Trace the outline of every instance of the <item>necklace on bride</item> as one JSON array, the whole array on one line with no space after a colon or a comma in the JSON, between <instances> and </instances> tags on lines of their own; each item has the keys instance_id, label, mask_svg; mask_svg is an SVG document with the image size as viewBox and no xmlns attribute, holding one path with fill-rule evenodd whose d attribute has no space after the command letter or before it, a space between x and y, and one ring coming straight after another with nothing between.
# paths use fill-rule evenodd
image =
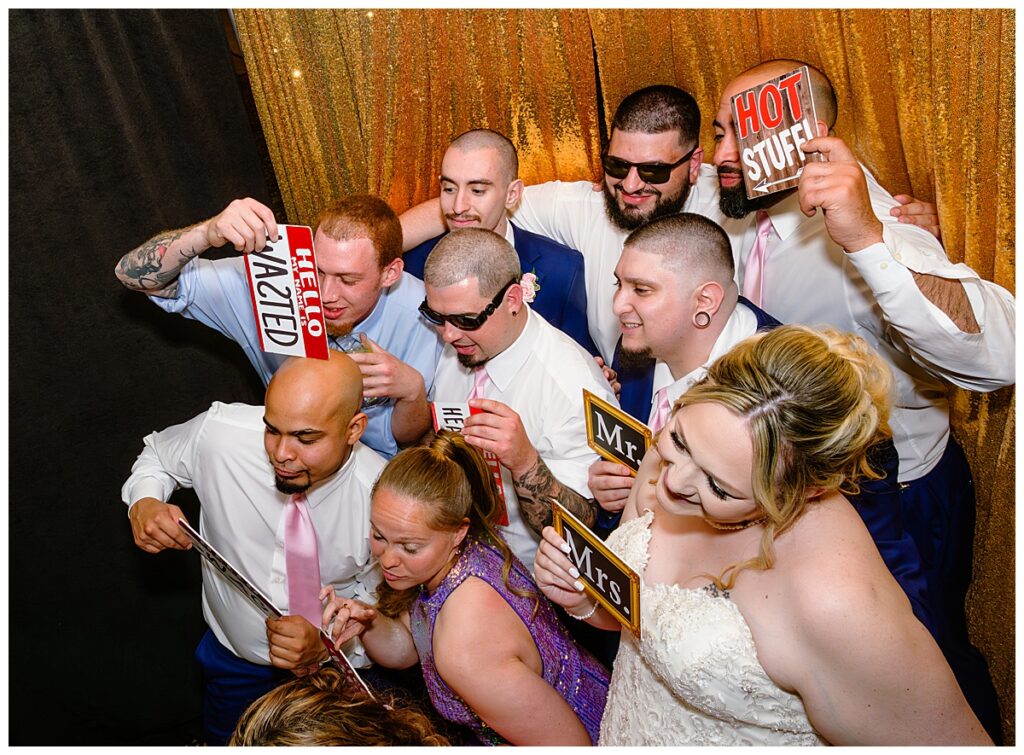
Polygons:
<instances>
[{"instance_id":1,"label":"necklace on bride","mask_svg":"<svg viewBox=\"0 0 1024 755\"><path fill-rule=\"evenodd\" d=\"M736 523L725 523L717 522L713 520L705 518L705 522L710 526L715 529L726 531L734 531L744 529L764 523L768 518L767 514L758 518Z\"/></svg>"}]
</instances>

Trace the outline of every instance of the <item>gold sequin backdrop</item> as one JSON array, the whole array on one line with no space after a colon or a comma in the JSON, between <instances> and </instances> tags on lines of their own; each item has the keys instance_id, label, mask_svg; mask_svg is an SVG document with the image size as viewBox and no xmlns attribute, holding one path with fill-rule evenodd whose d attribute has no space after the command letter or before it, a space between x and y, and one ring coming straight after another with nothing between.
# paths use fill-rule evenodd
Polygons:
<instances>
[{"instance_id":1,"label":"gold sequin backdrop","mask_svg":"<svg viewBox=\"0 0 1024 755\"><path fill-rule=\"evenodd\" d=\"M607 121L624 94L651 83L669 82L691 91L705 115L701 141L710 157L713 115L721 88L736 72L765 58L796 57L821 67L836 84L840 113L836 128L889 190L937 201L948 255L1012 291L1014 286L1014 11L1010 10L361 10L236 10L235 15L250 79L290 222L311 223L322 203L349 192L371 192L384 197L399 211L436 194L440 158L451 136L478 125L508 133L519 148L526 183L555 179L576 180L598 176L599 120ZM972 636L989 660L1001 702L1008 743L1014 741L1014 403L1012 388L983 396L953 390L954 427L971 460L978 490L975 573L969 608ZM598 106L598 78L604 107Z\"/></svg>"}]
</instances>

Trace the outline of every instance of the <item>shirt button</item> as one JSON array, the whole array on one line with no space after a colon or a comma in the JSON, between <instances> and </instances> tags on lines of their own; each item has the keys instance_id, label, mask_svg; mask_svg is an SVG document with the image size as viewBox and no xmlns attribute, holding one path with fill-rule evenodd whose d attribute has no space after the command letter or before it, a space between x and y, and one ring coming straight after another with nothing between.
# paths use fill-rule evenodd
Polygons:
<instances>
[{"instance_id":1,"label":"shirt button","mask_svg":"<svg viewBox=\"0 0 1024 755\"><path fill-rule=\"evenodd\" d=\"M887 262L883 262L880 264L880 268L884 270L885 269L887 269L888 265L888 263Z\"/></svg>"},{"instance_id":2,"label":"shirt button","mask_svg":"<svg viewBox=\"0 0 1024 755\"><path fill-rule=\"evenodd\" d=\"M894 253L893 256L895 260L900 261L902 260L901 254L899 253Z\"/></svg>"},{"instance_id":3,"label":"shirt button","mask_svg":"<svg viewBox=\"0 0 1024 755\"><path fill-rule=\"evenodd\" d=\"M271 580L275 583L279 584L283 582L283 577L280 576L276 576Z\"/></svg>"}]
</instances>

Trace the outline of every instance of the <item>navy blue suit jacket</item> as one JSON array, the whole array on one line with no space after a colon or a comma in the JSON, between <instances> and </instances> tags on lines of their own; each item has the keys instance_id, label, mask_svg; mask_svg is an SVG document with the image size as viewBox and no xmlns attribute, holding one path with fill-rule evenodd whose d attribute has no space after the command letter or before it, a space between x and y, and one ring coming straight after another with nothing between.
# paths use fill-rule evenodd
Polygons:
<instances>
[{"instance_id":1,"label":"navy blue suit jacket","mask_svg":"<svg viewBox=\"0 0 1024 755\"><path fill-rule=\"evenodd\" d=\"M584 261L581 253L548 238L519 228L512 224L515 246L523 273L535 272L539 288L530 307L551 324L571 337L593 355L599 353L589 333L587 317L587 301L584 274ZM422 243L404 253L403 258L405 271L421 279L428 254L446 233Z\"/></svg>"}]
</instances>

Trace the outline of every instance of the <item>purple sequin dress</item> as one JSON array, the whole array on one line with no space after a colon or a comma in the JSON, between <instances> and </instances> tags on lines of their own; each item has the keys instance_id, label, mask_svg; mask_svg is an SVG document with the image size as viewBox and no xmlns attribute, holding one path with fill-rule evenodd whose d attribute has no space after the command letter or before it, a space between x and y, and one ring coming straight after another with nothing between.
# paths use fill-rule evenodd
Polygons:
<instances>
[{"instance_id":1,"label":"purple sequin dress","mask_svg":"<svg viewBox=\"0 0 1024 755\"><path fill-rule=\"evenodd\" d=\"M508 744L501 736L482 721L441 678L435 667L432 653L434 622L448 596L467 578L473 576L485 581L502 596L522 620L532 636L542 660L543 677L569 704L586 728L593 744L597 743L601 719L608 689L609 675L599 661L575 643L556 615L550 603L541 594L535 616L533 597L523 598L510 591L502 579L503 556L496 547L469 536L458 561L432 595L420 594L410 611L411 626L425 680L433 705L445 719L472 729L482 744L493 745ZM509 581L513 587L540 594L529 573L518 559L514 559Z\"/></svg>"}]
</instances>

